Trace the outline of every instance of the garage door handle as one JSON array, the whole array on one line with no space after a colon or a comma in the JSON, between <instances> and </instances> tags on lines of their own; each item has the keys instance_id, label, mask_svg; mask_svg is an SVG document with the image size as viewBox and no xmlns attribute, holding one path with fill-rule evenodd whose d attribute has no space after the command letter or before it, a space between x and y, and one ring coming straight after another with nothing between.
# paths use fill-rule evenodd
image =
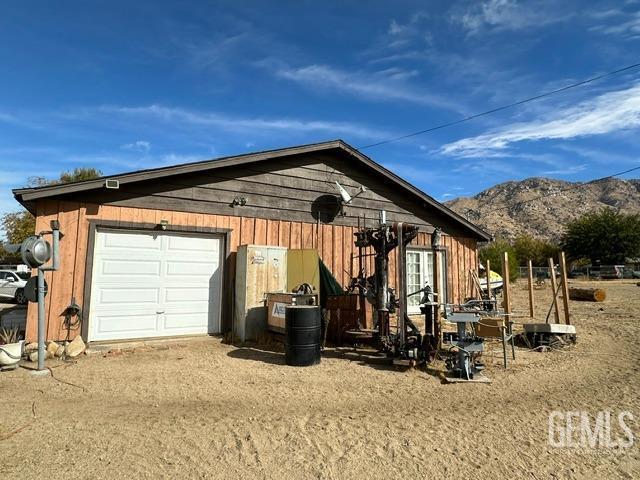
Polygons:
<instances>
[{"instance_id":1,"label":"garage door handle","mask_svg":"<svg viewBox=\"0 0 640 480\"><path fill-rule=\"evenodd\" d=\"M164 311L157 311L156 314L163 314L166 312Z\"/></svg>"}]
</instances>

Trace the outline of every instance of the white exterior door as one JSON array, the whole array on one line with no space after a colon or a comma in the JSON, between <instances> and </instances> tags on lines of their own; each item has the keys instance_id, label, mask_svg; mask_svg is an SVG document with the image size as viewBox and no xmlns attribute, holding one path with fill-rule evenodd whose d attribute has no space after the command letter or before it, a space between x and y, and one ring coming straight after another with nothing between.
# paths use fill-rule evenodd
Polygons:
<instances>
[{"instance_id":1,"label":"white exterior door","mask_svg":"<svg viewBox=\"0 0 640 480\"><path fill-rule=\"evenodd\" d=\"M407 249L406 256L407 284L407 293L408 295L422 289L427 282L433 289L434 278L433 269L433 253L431 250L419 249ZM439 256L439 275L440 277L439 282L443 291L438 301L446 301L447 297L447 289L446 252L441 252ZM418 294L407 297L407 310L409 314L420 314L420 301L423 295Z\"/></svg>"},{"instance_id":2,"label":"white exterior door","mask_svg":"<svg viewBox=\"0 0 640 480\"><path fill-rule=\"evenodd\" d=\"M222 240L220 236L167 232L143 232L99 229L96 233L93 262L90 310L88 332L88 341L98 341L214 333L220 333L220 315L222 276Z\"/></svg>"}]
</instances>

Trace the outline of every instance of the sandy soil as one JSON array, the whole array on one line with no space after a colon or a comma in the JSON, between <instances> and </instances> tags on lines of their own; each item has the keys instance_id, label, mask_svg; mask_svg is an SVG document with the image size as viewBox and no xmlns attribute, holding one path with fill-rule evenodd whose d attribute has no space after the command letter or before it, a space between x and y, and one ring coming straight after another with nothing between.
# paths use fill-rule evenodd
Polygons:
<instances>
[{"instance_id":1,"label":"sandy soil","mask_svg":"<svg viewBox=\"0 0 640 480\"><path fill-rule=\"evenodd\" d=\"M502 369L498 344L490 345L494 353L487 355L489 385L442 385L437 371L403 370L364 364L340 358L324 358L319 366L307 368L284 367L282 353L225 345L218 339L202 339L162 345L114 356L90 355L73 364L52 369L59 379L82 386L84 390L47 378L35 378L25 369L0 374L0 472L8 478L145 478L174 477L199 478L442 478L640 478L640 456L638 442L630 449L575 450L551 447L548 443L548 415L553 410L633 412L633 431L640 434L640 356L637 349L640 330L640 288L630 281L603 282L609 297L601 304L572 302L571 306L580 339L576 346L561 352L536 353L519 350L517 360L508 371ZM520 284L513 287L517 311L524 312L526 293ZM549 291L536 291L542 318L548 307Z\"/></svg>"}]
</instances>

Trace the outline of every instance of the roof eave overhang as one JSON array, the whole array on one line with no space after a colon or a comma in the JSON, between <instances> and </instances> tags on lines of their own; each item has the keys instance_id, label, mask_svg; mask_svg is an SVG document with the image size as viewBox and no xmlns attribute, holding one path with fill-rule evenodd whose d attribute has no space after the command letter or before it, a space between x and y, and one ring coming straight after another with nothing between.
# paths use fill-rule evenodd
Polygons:
<instances>
[{"instance_id":1,"label":"roof eave overhang","mask_svg":"<svg viewBox=\"0 0 640 480\"><path fill-rule=\"evenodd\" d=\"M489 234L381 165L341 140L281 149L179 165L170 167L164 167L102 177L97 179L60 185L55 185L42 187L14 189L13 193L16 200L35 216L36 201L54 196L76 193L103 188L107 179L116 179L122 184L126 184L157 179L172 175L178 175L245 164L307 153L337 149L341 150L365 164L378 173L398 184L421 201L444 214L474 233L477 238L482 241L489 241L493 238Z\"/></svg>"}]
</instances>

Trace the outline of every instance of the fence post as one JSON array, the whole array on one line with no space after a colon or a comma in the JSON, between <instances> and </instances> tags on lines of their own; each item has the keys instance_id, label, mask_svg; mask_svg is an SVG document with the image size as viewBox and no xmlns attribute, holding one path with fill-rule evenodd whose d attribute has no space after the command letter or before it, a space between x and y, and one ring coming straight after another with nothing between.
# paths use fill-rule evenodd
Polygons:
<instances>
[{"instance_id":1,"label":"fence post","mask_svg":"<svg viewBox=\"0 0 640 480\"><path fill-rule=\"evenodd\" d=\"M529 259L527 264L528 270L528 276L529 304L529 308L530 318L534 318L534 307L533 284L533 272L532 261L533 260Z\"/></svg>"},{"instance_id":2,"label":"fence post","mask_svg":"<svg viewBox=\"0 0 640 480\"><path fill-rule=\"evenodd\" d=\"M565 324L570 325L571 324L570 319L569 302L568 279L566 267L566 261L564 251L560 251L560 266L562 278L563 304L564 308L565 320Z\"/></svg>"}]
</instances>

